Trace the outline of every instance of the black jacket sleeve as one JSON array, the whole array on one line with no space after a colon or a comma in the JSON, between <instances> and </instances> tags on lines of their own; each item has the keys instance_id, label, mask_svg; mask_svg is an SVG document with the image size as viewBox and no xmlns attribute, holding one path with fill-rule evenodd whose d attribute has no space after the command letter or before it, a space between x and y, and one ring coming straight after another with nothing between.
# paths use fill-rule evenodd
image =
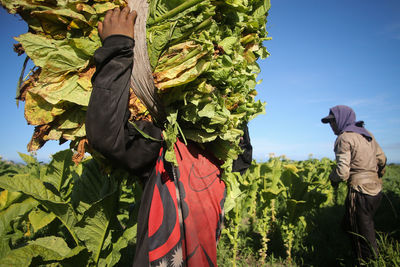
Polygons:
<instances>
[{"instance_id":1,"label":"black jacket sleeve","mask_svg":"<svg viewBox=\"0 0 400 267\"><path fill-rule=\"evenodd\" d=\"M102 47L95 52L94 58L96 66L96 71L92 79L93 90L90 99L86 116L86 132L89 143L95 150L101 153L108 158L123 166L140 178L147 178L155 164L159 152L162 145L161 142L152 141L143 137L128 121L129 115L128 105L129 99L130 78L133 64L133 52L134 40L126 36L114 35L105 39ZM161 140L161 130L155 126L150 122L142 121L136 122L137 127L149 135L157 139Z\"/></svg>"},{"instance_id":2,"label":"black jacket sleeve","mask_svg":"<svg viewBox=\"0 0 400 267\"><path fill-rule=\"evenodd\" d=\"M251 166L252 158L252 147L249 134L248 127L246 124L243 130L244 132L244 136L240 139L240 143L239 144L241 148L242 150L243 148L243 153L239 155L237 159L233 161L232 171L236 172L240 172L243 175L247 169Z\"/></svg>"}]
</instances>

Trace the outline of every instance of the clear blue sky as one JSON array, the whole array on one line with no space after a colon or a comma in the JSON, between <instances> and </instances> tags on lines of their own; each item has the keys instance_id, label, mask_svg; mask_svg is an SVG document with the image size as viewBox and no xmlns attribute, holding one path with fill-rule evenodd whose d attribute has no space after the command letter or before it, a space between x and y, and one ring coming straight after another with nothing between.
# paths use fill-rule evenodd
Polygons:
<instances>
[{"instance_id":1,"label":"clear blue sky","mask_svg":"<svg viewBox=\"0 0 400 267\"><path fill-rule=\"evenodd\" d=\"M260 61L261 71L259 78L264 81L257 86L258 98L267 103L266 113L251 121L249 126L255 159L259 161L267 160L271 152L277 155L284 155L290 159L298 160L307 159L311 153L314 158L328 157L334 159L333 146L335 138L329 126L322 124L319 120L328 113L330 107L340 104L349 105L356 111L357 119L366 121L366 128L373 133L387 155L389 162L400 163L400 0L340 0L332 1L310 0L271 0L272 5L268 19L267 27L270 35L273 39L265 43L271 55L268 59ZM23 102L18 109L14 100L17 81L25 57L19 57L12 51L13 37L26 32L27 28L24 22L0 9L0 31L1 35L0 50L2 62L0 100L1 123L2 127L0 135L0 154L3 158L11 160L20 160L16 151L26 153L26 146L32 135L33 127L26 124L23 113ZM38 153L38 158L46 162L49 158L49 154L68 147L68 145L59 146L57 142L53 141L47 143Z\"/></svg>"}]
</instances>

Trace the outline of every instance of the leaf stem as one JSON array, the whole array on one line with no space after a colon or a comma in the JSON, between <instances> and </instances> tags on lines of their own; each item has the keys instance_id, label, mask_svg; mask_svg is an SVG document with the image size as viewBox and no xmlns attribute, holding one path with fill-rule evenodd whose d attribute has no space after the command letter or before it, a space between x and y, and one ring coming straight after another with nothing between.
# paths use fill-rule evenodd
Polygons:
<instances>
[{"instance_id":1,"label":"leaf stem","mask_svg":"<svg viewBox=\"0 0 400 267\"><path fill-rule=\"evenodd\" d=\"M191 1L186 1L180 5L173 9L163 15L156 18L148 21L148 26L151 26L160 22L167 19L172 17L186 9L190 8L203 1L204 0L189 0Z\"/></svg>"},{"instance_id":2,"label":"leaf stem","mask_svg":"<svg viewBox=\"0 0 400 267\"><path fill-rule=\"evenodd\" d=\"M209 17L201 23L195 27L190 31L181 36L181 37L174 40L170 42L170 45L173 45L179 43L183 40L188 38L192 33L204 28L211 24L212 20L212 17Z\"/></svg>"}]
</instances>

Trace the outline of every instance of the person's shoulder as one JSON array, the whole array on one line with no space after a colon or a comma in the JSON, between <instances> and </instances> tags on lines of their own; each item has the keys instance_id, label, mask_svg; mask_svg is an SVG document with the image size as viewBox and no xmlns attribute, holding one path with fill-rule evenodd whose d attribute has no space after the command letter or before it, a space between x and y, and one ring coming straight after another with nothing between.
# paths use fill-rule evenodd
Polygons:
<instances>
[{"instance_id":1,"label":"person's shoulder","mask_svg":"<svg viewBox=\"0 0 400 267\"><path fill-rule=\"evenodd\" d=\"M337 138L337 142L338 144L342 144L346 143L351 145L354 144L357 139L361 137L361 135L357 133L353 132L342 132Z\"/></svg>"},{"instance_id":2,"label":"person's shoulder","mask_svg":"<svg viewBox=\"0 0 400 267\"><path fill-rule=\"evenodd\" d=\"M352 144L356 144L363 143L366 141L370 141L367 139L361 134L354 132L345 132L340 135L341 137L342 142L346 142ZM367 131L370 135L372 138L372 140L375 140L375 138L372 134L371 132Z\"/></svg>"},{"instance_id":3,"label":"person's shoulder","mask_svg":"<svg viewBox=\"0 0 400 267\"><path fill-rule=\"evenodd\" d=\"M346 141L353 140L351 139L357 138L357 136L355 136L359 134L352 132L344 132L340 134L337 139L339 140Z\"/></svg>"}]
</instances>

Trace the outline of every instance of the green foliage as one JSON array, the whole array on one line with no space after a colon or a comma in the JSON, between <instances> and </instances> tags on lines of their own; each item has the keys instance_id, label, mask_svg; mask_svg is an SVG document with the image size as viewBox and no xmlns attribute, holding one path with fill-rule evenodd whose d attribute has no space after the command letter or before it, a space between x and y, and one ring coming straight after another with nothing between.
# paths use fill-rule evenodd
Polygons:
<instances>
[{"instance_id":1,"label":"green foliage","mask_svg":"<svg viewBox=\"0 0 400 267\"><path fill-rule=\"evenodd\" d=\"M20 154L29 167L14 175L4 174L0 177L0 186L3 190L0 196L0 237L1 241L0 250L0 266L8 266L15 264L22 266L37 265L58 262L62 265L68 262L79 262L79 266L112 266L119 262L122 257L120 251L132 246L135 240L136 226L134 214L129 212L128 206L134 204L140 195L140 191L134 189L136 185L127 185L128 177L126 173L117 170L108 174L104 173L93 159L86 159L77 166L71 161L72 153L69 149L54 155L52 161L46 166L38 163L33 156Z\"/></svg>"},{"instance_id":2,"label":"green foliage","mask_svg":"<svg viewBox=\"0 0 400 267\"><path fill-rule=\"evenodd\" d=\"M197 0L183 1L168 1L149 1L150 10L147 26L147 47L155 84L159 91L161 100L166 110L168 122L165 126L164 136L167 141L167 160L174 161L173 146L178 136L200 143L211 144L207 147L219 158L227 162L235 159L240 152L238 144L239 137L243 134L242 125L264 111L264 104L254 99L257 74L260 70L256 60L269 56L263 44L267 39L266 23L270 2L265 0L247 1L201 1ZM222 167L227 168L228 164Z\"/></svg>"},{"instance_id":3,"label":"green foliage","mask_svg":"<svg viewBox=\"0 0 400 267\"><path fill-rule=\"evenodd\" d=\"M24 168L24 165L18 164L11 162L4 161L0 155L0 176L10 175L11 176L17 173L22 169Z\"/></svg>"},{"instance_id":4,"label":"green foliage","mask_svg":"<svg viewBox=\"0 0 400 267\"><path fill-rule=\"evenodd\" d=\"M377 258L367 263L369 267L370 266L379 267L400 266L400 241L392 238L387 235L388 234L383 233L379 233L378 236L377 242L378 244L379 254Z\"/></svg>"},{"instance_id":5,"label":"green foliage","mask_svg":"<svg viewBox=\"0 0 400 267\"><path fill-rule=\"evenodd\" d=\"M54 263L64 266L75 264L79 266L124 266L132 264L136 232L138 201L141 195L141 188L135 184L130 184L126 174L118 170L103 172L94 160L88 158L76 167L71 161L71 151L67 150L55 154L51 163L47 165L41 164L29 155L21 154L27 165L23 166L0 161L2 174L0 181L0 266L8 266L13 263L23 266L35 266ZM226 201L225 225L218 246L218 266L311 266L332 265L352 266L354 260L348 238L340 228L341 219L344 212L344 201L347 188L343 182L335 193L328 180L328 175L334 163L328 159L299 161L292 161L282 158L271 158L268 162L258 163L254 162L247 172L242 176L237 173L229 173L231 183L226 183L232 193ZM391 186L400 182L398 165L390 165L383 179L385 195L375 218L380 253L377 259L369 262L367 266L399 266L399 215L400 197ZM18 170L14 173L3 170Z\"/></svg>"},{"instance_id":6,"label":"green foliage","mask_svg":"<svg viewBox=\"0 0 400 267\"><path fill-rule=\"evenodd\" d=\"M385 192L392 192L396 195L400 196L400 179L398 179L400 176L400 165L398 164L390 164L386 166L386 171L383 177L384 189Z\"/></svg>"},{"instance_id":7,"label":"green foliage","mask_svg":"<svg viewBox=\"0 0 400 267\"><path fill-rule=\"evenodd\" d=\"M333 162L327 159L318 160L312 159L305 161L296 162L278 158L271 158L268 162L260 163L254 163L242 177L237 172L230 175L236 175L236 179L225 179L231 181L237 180L238 184L228 183L228 187L232 194L228 196L226 203L226 228L222 231L228 238L232 252L231 263L235 267L237 257L251 246L258 262L263 263L266 259L269 251L276 249L271 242L283 244L278 250L287 252L279 256L286 257L289 263L292 259L293 246L298 244L298 234L308 226L305 217L308 213L334 202L334 193L328 178ZM272 240L279 236L280 241Z\"/></svg>"},{"instance_id":8,"label":"green foliage","mask_svg":"<svg viewBox=\"0 0 400 267\"><path fill-rule=\"evenodd\" d=\"M271 158L268 162L260 163L254 163L243 176L237 175L238 183L234 186L229 185L236 194L234 199L227 203L226 222L218 249L219 265L224 266L274 266L275 261L284 266L321 266L325 264L331 266L341 265L346 266L352 266L354 261L348 237L341 229L341 222L344 212L344 202L347 191L346 183L341 183L336 191L331 187L328 177L331 170L335 163L328 159L311 159L304 161L291 161L284 158ZM385 196L375 218L377 230L386 233L387 237L379 240L380 249L379 264L370 266L397 266L392 264L399 256L395 251L400 239L399 217L400 195L394 192L399 187L394 187L400 180L398 165L388 166L387 173L383 179Z\"/></svg>"}]
</instances>

